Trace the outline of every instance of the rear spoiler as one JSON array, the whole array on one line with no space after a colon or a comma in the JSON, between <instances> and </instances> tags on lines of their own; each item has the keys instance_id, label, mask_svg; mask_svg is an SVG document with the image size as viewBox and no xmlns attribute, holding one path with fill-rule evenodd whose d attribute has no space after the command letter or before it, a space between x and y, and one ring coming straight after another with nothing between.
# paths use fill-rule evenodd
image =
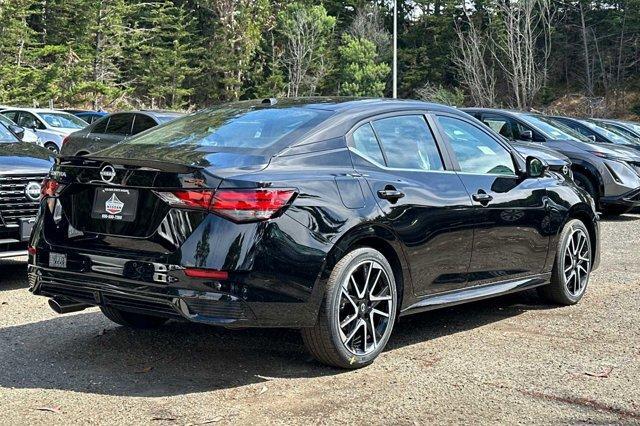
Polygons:
<instances>
[{"instance_id":1,"label":"rear spoiler","mask_svg":"<svg viewBox=\"0 0 640 426\"><path fill-rule=\"evenodd\" d=\"M191 173L202 168L202 167L166 161L131 158L118 158L87 155L88 156L64 156L56 158L56 163L60 166L71 166L91 168L97 168L101 167L106 163L116 165L130 166L136 168L143 168L148 170L161 171L180 174Z\"/></svg>"}]
</instances>

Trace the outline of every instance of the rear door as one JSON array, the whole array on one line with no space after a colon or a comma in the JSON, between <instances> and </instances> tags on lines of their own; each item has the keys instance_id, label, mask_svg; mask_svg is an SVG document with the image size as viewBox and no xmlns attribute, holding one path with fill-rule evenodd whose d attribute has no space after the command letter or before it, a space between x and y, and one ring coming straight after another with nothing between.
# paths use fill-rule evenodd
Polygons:
<instances>
[{"instance_id":1,"label":"rear door","mask_svg":"<svg viewBox=\"0 0 640 426\"><path fill-rule=\"evenodd\" d=\"M451 170L451 163L446 152L442 151L437 141L428 117L420 112L380 116L358 124L347 136L356 170L364 175L388 223L401 241L409 264L414 293L418 296L458 289L465 286L466 274L470 263L473 232L471 224L472 207L469 196L457 174Z\"/></svg>"},{"instance_id":2,"label":"rear door","mask_svg":"<svg viewBox=\"0 0 640 426\"><path fill-rule=\"evenodd\" d=\"M549 215L546 188L554 180L551 176L534 179L525 178L519 173L510 147L500 141L479 125L458 116L440 113L437 116L438 125L451 148L456 169L467 191L471 194L474 212L473 217L474 236L473 251L469 272L469 285L476 285L537 274L544 268L549 244Z\"/></svg>"}]
</instances>

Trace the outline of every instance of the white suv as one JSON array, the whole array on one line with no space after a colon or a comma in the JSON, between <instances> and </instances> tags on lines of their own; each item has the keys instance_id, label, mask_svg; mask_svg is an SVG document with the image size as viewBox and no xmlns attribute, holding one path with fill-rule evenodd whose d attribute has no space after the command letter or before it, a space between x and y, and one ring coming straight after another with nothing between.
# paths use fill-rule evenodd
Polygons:
<instances>
[{"instance_id":1,"label":"white suv","mask_svg":"<svg viewBox=\"0 0 640 426\"><path fill-rule=\"evenodd\" d=\"M16 123L17 125L34 131L43 143L45 147L52 151L57 153L60 151L64 138L70 134L83 128L89 124L71 114L65 112L47 109L27 108L12 108L0 111L0 113Z\"/></svg>"}]
</instances>

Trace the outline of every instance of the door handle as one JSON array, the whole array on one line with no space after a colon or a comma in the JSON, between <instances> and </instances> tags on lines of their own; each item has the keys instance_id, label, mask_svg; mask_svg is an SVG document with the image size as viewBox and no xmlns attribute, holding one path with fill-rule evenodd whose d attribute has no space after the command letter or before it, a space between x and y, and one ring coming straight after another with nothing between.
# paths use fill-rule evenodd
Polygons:
<instances>
[{"instance_id":1,"label":"door handle","mask_svg":"<svg viewBox=\"0 0 640 426\"><path fill-rule=\"evenodd\" d=\"M486 205L493 200L493 197L482 190L472 196L473 200L480 203L484 205Z\"/></svg>"},{"instance_id":2,"label":"door handle","mask_svg":"<svg viewBox=\"0 0 640 426\"><path fill-rule=\"evenodd\" d=\"M387 186L384 190L379 190L378 193L379 198L388 200L394 202L401 198L405 196L405 194L391 186Z\"/></svg>"}]
</instances>

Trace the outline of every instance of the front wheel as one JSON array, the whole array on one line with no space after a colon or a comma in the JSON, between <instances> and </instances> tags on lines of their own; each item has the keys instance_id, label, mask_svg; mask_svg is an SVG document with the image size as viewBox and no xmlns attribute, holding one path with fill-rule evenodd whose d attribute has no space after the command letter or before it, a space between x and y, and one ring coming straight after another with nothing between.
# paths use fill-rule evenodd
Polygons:
<instances>
[{"instance_id":1,"label":"front wheel","mask_svg":"<svg viewBox=\"0 0 640 426\"><path fill-rule=\"evenodd\" d=\"M395 322L398 296L396 284L392 268L386 258L379 252L371 248L358 248L349 253L337 263L330 276L316 325L302 330L302 337L308 351L320 362L336 367L354 369L368 365L381 353L388 341Z\"/></svg>"},{"instance_id":2,"label":"front wheel","mask_svg":"<svg viewBox=\"0 0 640 426\"><path fill-rule=\"evenodd\" d=\"M572 305L578 303L586 291L590 276L593 256L591 240L588 230L582 221L574 219L569 221L563 229L558 245L550 284L539 288L539 294L548 301L562 305Z\"/></svg>"}]
</instances>

